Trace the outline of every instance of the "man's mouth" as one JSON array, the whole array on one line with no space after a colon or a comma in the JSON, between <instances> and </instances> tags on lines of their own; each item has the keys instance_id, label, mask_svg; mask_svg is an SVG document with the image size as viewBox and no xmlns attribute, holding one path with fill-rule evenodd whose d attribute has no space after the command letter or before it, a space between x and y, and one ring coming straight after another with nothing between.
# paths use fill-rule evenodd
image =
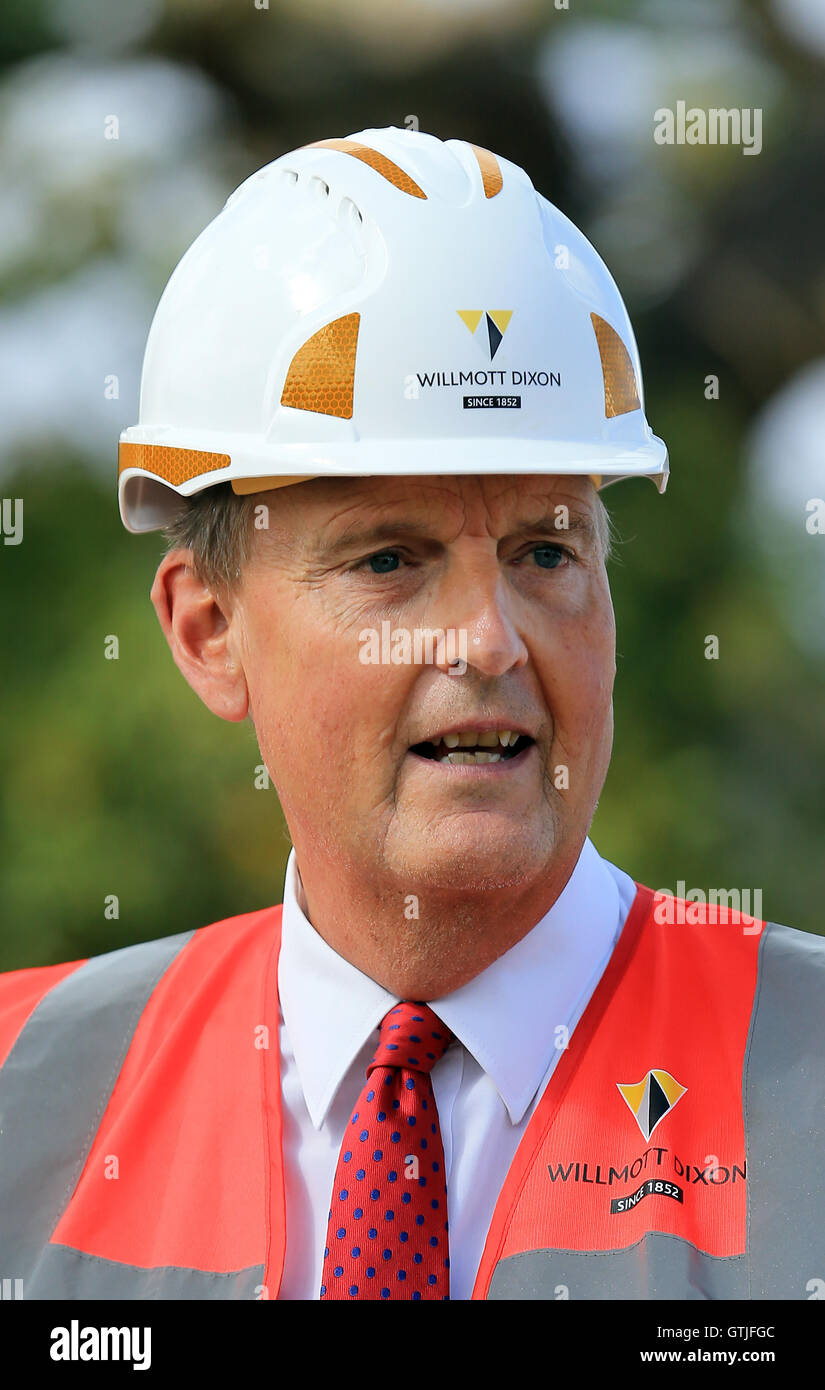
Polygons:
<instances>
[{"instance_id":1,"label":"man's mouth","mask_svg":"<svg viewBox=\"0 0 825 1390\"><path fill-rule=\"evenodd\" d=\"M511 730L498 729L480 732L476 730L456 731L439 736L437 740L423 741L412 746L410 751L421 757L439 762L470 765L499 762L516 757L534 742L533 737Z\"/></svg>"}]
</instances>

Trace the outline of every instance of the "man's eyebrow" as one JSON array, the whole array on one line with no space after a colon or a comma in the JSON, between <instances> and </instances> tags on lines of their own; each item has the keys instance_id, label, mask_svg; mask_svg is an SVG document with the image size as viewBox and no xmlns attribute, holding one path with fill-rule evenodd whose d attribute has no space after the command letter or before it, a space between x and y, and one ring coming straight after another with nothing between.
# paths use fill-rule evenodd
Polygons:
<instances>
[{"instance_id":1,"label":"man's eyebrow","mask_svg":"<svg viewBox=\"0 0 825 1390\"><path fill-rule=\"evenodd\" d=\"M405 519L394 521L388 520L370 525L359 526L355 525L336 538L326 539L322 533L317 540L317 549L326 556L332 557L345 552L373 548L383 542L400 539L405 536L411 538L427 540L437 543L431 524Z\"/></svg>"},{"instance_id":2,"label":"man's eyebrow","mask_svg":"<svg viewBox=\"0 0 825 1390\"><path fill-rule=\"evenodd\" d=\"M552 511L535 520L521 523L508 535L515 537L538 533L551 533L563 535L579 534L587 541L595 541L597 537L597 529L593 518L587 514L565 507L564 525L560 524L561 519Z\"/></svg>"},{"instance_id":3,"label":"man's eyebrow","mask_svg":"<svg viewBox=\"0 0 825 1390\"><path fill-rule=\"evenodd\" d=\"M400 542L404 537L428 541L435 546L440 544L432 523L415 521L411 519L400 519L396 521L387 520L362 527L354 525L340 536L328 539L321 535L316 540L317 550L326 557L333 558L343 553L371 549L387 542ZM507 539L539 534L555 534L561 537L578 534L586 541L595 542L598 533L593 519L584 513L567 508L564 526L559 524L560 519L553 510L536 519L522 522L507 533Z\"/></svg>"}]
</instances>

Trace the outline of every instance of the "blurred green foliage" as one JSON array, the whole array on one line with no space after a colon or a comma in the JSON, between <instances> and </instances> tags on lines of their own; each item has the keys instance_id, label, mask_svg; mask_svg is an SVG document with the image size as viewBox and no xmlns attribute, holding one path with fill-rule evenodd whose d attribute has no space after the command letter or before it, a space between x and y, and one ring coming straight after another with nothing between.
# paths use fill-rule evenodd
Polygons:
<instances>
[{"instance_id":1,"label":"blurred green foliage","mask_svg":"<svg viewBox=\"0 0 825 1390\"><path fill-rule=\"evenodd\" d=\"M0 622L10 644L8 676L0 693L4 737L0 749L3 932L0 941L0 968L69 959L168 934L278 901L289 843L274 790L255 789L255 769L260 760L252 726L216 720L186 685L174 665L149 600L151 580L162 549L155 535L130 545L113 504L112 489L96 483L82 467L68 462L24 476L26 537L5 556L7 581L0 591ZM105 898L114 893L120 901L118 919L104 917ZM106 638L118 638L118 659L106 659Z\"/></svg>"}]
</instances>

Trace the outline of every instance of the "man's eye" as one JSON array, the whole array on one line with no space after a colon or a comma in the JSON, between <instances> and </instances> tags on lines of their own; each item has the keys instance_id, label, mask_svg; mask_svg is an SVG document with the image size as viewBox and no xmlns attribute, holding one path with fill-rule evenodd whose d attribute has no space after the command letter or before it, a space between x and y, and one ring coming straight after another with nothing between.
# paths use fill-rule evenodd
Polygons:
<instances>
[{"instance_id":1,"label":"man's eye","mask_svg":"<svg viewBox=\"0 0 825 1390\"><path fill-rule=\"evenodd\" d=\"M541 544L533 547L529 553L535 556L537 565L543 568L553 569L559 566L569 556L565 548L556 544Z\"/></svg>"},{"instance_id":2,"label":"man's eye","mask_svg":"<svg viewBox=\"0 0 825 1390\"><path fill-rule=\"evenodd\" d=\"M360 561L354 568L361 569L369 567L370 572L379 576L397 572L402 558L400 551L393 549L379 552ZM563 546L555 543L545 543L532 547L528 554L534 555L538 566L547 569L555 569L571 558Z\"/></svg>"},{"instance_id":3,"label":"man's eye","mask_svg":"<svg viewBox=\"0 0 825 1390\"><path fill-rule=\"evenodd\" d=\"M378 575L384 575L395 571L397 567L397 562L400 558L399 552L394 550L387 550L373 555L361 562L356 568L370 567L372 572Z\"/></svg>"}]
</instances>

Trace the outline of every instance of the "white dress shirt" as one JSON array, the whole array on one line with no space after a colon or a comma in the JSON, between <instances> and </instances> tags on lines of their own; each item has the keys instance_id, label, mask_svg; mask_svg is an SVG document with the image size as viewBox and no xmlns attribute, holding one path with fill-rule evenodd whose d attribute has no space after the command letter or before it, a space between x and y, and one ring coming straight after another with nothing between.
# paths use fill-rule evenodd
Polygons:
<instances>
[{"instance_id":1,"label":"white dress shirt","mask_svg":"<svg viewBox=\"0 0 825 1390\"><path fill-rule=\"evenodd\" d=\"M497 1198L526 1126L563 1050L565 1035L573 1032L607 964L637 890L632 878L602 858L588 838L567 885L549 911L526 936L469 982L441 998L426 1001L456 1037L430 1073L443 1141L448 1204L451 1299L469 1299ZM294 848L287 861L284 886L282 940L278 971L287 1247L280 1299L318 1299L331 1193L341 1144L377 1042L379 1021L400 1000L333 950L313 928L299 904L305 902Z\"/></svg>"}]
</instances>

